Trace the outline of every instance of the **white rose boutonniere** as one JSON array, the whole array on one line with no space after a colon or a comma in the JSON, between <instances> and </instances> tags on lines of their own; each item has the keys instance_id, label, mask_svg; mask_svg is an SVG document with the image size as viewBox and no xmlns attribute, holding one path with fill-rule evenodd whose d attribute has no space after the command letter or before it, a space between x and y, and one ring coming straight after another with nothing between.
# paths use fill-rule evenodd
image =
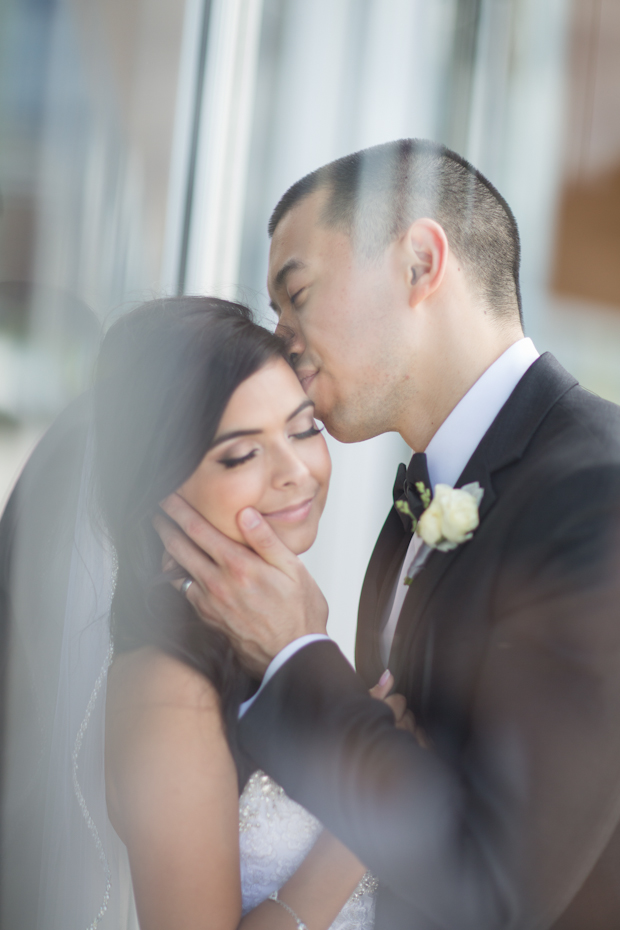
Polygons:
<instances>
[{"instance_id":1,"label":"white rose boutonniere","mask_svg":"<svg viewBox=\"0 0 620 930\"><path fill-rule=\"evenodd\" d=\"M484 493L477 481L460 488L455 488L442 484L436 484L434 498L420 516L415 531L428 547L444 551L449 551L472 538L473 532L479 525L479 505Z\"/></svg>"}]
</instances>

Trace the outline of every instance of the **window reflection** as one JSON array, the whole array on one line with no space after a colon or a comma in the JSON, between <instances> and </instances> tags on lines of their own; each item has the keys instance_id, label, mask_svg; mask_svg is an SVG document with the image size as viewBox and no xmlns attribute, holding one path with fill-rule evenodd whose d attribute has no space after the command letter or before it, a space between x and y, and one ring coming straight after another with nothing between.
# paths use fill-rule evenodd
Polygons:
<instances>
[{"instance_id":1,"label":"window reflection","mask_svg":"<svg viewBox=\"0 0 620 930\"><path fill-rule=\"evenodd\" d=\"M475 163L505 195L519 220L523 243L523 292L526 324L540 351L549 349L591 389L620 400L620 318L617 274L620 140L617 118L620 17L615 0L501 0L176 0L7 0L0 13L1 123L0 184L0 499L4 496L22 458L47 422L87 385L102 326L140 300L163 293L210 293L247 300L265 321L271 321L265 285L268 242L265 231L270 210L288 185L319 165L355 149L403 136L427 136L452 146ZM333 444L334 481L319 543L307 558L332 604L332 623L351 653L357 595L370 550L386 511L395 464L408 455L399 439L386 435L356 448ZM354 490L346 478L353 468L362 482ZM350 513L356 512L359 532L350 533Z\"/></svg>"}]
</instances>

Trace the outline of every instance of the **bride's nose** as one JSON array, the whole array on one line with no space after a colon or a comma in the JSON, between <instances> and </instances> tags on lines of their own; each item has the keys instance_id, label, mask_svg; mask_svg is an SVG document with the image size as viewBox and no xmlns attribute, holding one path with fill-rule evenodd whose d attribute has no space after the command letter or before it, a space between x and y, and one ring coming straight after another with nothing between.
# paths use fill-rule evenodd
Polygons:
<instances>
[{"instance_id":1,"label":"bride's nose","mask_svg":"<svg viewBox=\"0 0 620 930\"><path fill-rule=\"evenodd\" d=\"M292 485L297 485L305 481L310 473L308 466L296 451L293 445L288 442L282 444L274 454L273 460L272 483L274 487L284 487Z\"/></svg>"}]
</instances>

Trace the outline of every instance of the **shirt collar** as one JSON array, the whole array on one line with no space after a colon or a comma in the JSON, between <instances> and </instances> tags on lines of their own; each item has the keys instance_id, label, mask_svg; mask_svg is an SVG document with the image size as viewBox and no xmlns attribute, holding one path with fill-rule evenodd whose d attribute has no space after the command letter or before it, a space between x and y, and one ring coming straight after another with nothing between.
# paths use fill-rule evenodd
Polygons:
<instances>
[{"instance_id":1,"label":"shirt collar","mask_svg":"<svg viewBox=\"0 0 620 930\"><path fill-rule=\"evenodd\" d=\"M520 380L539 355L530 338L522 338L507 349L481 376L458 403L434 435L426 450L429 477L433 490L439 482L453 487L485 434Z\"/></svg>"}]
</instances>

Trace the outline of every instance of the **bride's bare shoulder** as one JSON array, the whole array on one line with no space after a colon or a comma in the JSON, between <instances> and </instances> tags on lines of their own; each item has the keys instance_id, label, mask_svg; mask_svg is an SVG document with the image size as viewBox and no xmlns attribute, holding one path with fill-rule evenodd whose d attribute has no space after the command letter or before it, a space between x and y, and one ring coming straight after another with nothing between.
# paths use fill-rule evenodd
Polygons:
<instances>
[{"instance_id":1,"label":"bride's bare shoulder","mask_svg":"<svg viewBox=\"0 0 620 930\"><path fill-rule=\"evenodd\" d=\"M216 798L230 793L236 805L236 774L221 716L219 698L213 686L204 676L181 661L153 648L142 648L115 658L108 677L106 701L105 770L108 813L121 838L125 840L130 825L149 820L176 791L198 803L211 791ZM196 783L196 773L200 773L200 780Z\"/></svg>"},{"instance_id":2,"label":"bride's bare shoulder","mask_svg":"<svg viewBox=\"0 0 620 930\"><path fill-rule=\"evenodd\" d=\"M121 711L123 715L134 712L140 714L155 712L160 708L175 708L202 711L219 717L220 711L218 695L210 681L198 671L180 660L154 647L147 646L120 655L115 658L108 675L106 712L108 716Z\"/></svg>"}]
</instances>

